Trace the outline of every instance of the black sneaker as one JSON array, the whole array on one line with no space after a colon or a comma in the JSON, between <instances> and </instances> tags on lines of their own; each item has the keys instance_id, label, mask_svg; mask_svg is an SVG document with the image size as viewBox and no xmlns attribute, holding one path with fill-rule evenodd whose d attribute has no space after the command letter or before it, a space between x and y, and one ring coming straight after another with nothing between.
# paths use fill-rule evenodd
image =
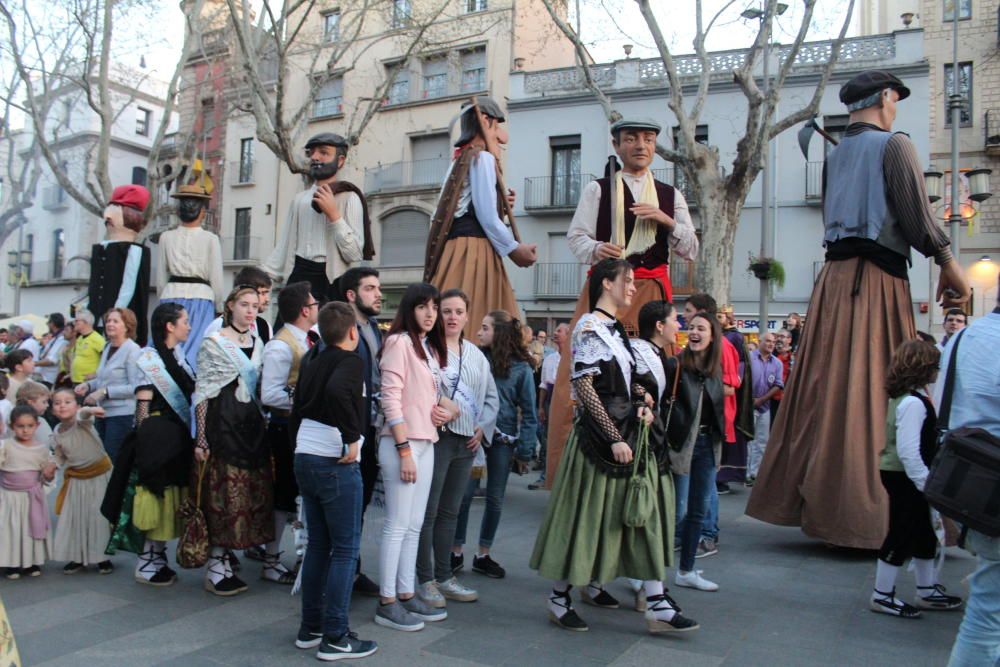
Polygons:
<instances>
[{"instance_id":1,"label":"black sneaker","mask_svg":"<svg viewBox=\"0 0 1000 667\"><path fill-rule=\"evenodd\" d=\"M451 553L450 560L452 573L456 575L464 569L464 554L457 554Z\"/></svg>"},{"instance_id":2,"label":"black sneaker","mask_svg":"<svg viewBox=\"0 0 1000 667\"><path fill-rule=\"evenodd\" d=\"M716 482L717 490L717 495L726 495L731 493L731 489L729 484L725 482Z\"/></svg>"},{"instance_id":3,"label":"black sneaker","mask_svg":"<svg viewBox=\"0 0 1000 667\"><path fill-rule=\"evenodd\" d=\"M39 577L42 573L39 566L35 565L27 568L22 568L21 573L23 576L32 577Z\"/></svg>"},{"instance_id":4,"label":"black sneaker","mask_svg":"<svg viewBox=\"0 0 1000 667\"><path fill-rule=\"evenodd\" d=\"M946 594L946 588L938 583L930 587L917 587L918 593L914 604L918 608L928 610L956 610L961 608L963 604L962 598ZM925 596L921 591L930 590L931 594Z\"/></svg>"},{"instance_id":5,"label":"black sneaker","mask_svg":"<svg viewBox=\"0 0 1000 667\"><path fill-rule=\"evenodd\" d=\"M352 659L368 657L377 651L377 644L373 641L359 639L356 633L348 632L338 638L334 639L324 634L316 656L321 661L335 661L345 659Z\"/></svg>"},{"instance_id":6,"label":"black sneaker","mask_svg":"<svg viewBox=\"0 0 1000 667\"><path fill-rule=\"evenodd\" d=\"M83 564L78 562L69 562L64 566L63 570L63 574L67 575L71 575L76 573L83 569Z\"/></svg>"},{"instance_id":7,"label":"black sneaker","mask_svg":"<svg viewBox=\"0 0 1000 667\"><path fill-rule=\"evenodd\" d=\"M483 556L473 556L472 570L476 572L492 578L505 578L506 571L487 554Z\"/></svg>"},{"instance_id":8,"label":"black sneaker","mask_svg":"<svg viewBox=\"0 0 1000 667\"><path fill-rule=\"evenodd\" d=\"M114 567L110 560L106 560L98 563L97 567L99 574L105 575L113 573ZM173 572L172 570L169 572Z\"/></svg>"},{"instance_id":9,"label":"black sneaker","mask_svg":"<svg viewBox=\"0 0 1000 667\"><path fill-rule=\"evenodd\" d=\"M378 597L380 594L380 588L378 584L362 573L358 573L353 585L353 592L363 596L374 597Z\"/></svg>"},{"instance_id":10,"label":"black sneaker","mask_svg":"<svg viewBox=\"0 0 1000 667\"><path fill-rule=\"evenodd\" d=\"M301 625L294 645L300 649L310 649L319 646L323 639L323 632L312 631Z\"/></svg>"},{"instance_id":11,"label":"black sneaker","mask_svg":"<svg viewBox=\"0 0 1000 667\"><path fill-rule=\"evenodd\" d=\"M16 580L21 577L21 573L20 568L12 567L5 567L4 570L4 575L6 579L11 580Z\"/></svg>"}]
</instances>

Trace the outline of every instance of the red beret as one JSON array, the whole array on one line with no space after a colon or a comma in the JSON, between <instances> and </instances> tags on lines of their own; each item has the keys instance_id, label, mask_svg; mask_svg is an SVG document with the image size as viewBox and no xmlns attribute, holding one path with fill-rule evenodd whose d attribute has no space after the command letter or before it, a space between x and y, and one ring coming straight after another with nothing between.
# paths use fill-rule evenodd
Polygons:
<instances>
[{"instance_id":1,"label":"red beret","mask_svg":"<svg viewBox=\"0 0 1000 667\"><path fill-rule=\"evenodd\" d=\"M108 205L119 205L129 207L137 210L141 212L145 210L150 198L150 193L145 187L133 184L119 186L115 188Z\"/></svg>"}]
</instances>

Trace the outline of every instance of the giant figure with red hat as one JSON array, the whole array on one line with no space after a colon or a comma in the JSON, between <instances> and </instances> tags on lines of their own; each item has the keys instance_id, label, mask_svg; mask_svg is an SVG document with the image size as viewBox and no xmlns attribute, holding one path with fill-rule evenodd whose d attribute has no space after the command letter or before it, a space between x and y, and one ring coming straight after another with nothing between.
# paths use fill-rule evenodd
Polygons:
<instances>
[{"instance_id":1,"label":"giant figure with red hat","mask_svg":"<svg viewBox=\"0 0 1000 667\"><path fill-rule=\"evenodd\" d=\"M825 264L815 283L797 356L746 511L749 516L774 524L800 527L806 534L837 546L877 550L882 543L888 526L889 502L880 480L879 461L887 433L886 371L898 345L917 336L907 273L913 248L941 267L937 296L946 307L968 301L970 292L958 262L952 256L947 238L929 208L921 161L914 144L906 134L892 132L897 104L911 95L909 89L891 72L874 70L858 73L840 89L840 99L851 113L843 139L828 154L823 173L823 209Z\"/></svg>"},{"instance_id":2,"label":"giant figure with red hat","mask_svg":"<svg viewBox=\"0 0 1000 667\"><path fill-rule=\"evenodd\" d=\"M146 225L145 211L151 195L144 186L129 184L115 188L104 212L105 240L92 246L89 288L89 309L103 326L103 316L110 308L127 308L133 311L137 320L136 340L141 346L146 344L148 337L148 318L147 311L150 283L151 250L145 245L135 241Z\"/></svg>"},{"instance_id":3,"label":"giant figure with red hat","mask_svg":"<svg viewBox=\"0 0 1000 667\"><path fill-rule=\"evenodd\" d=\"M655 180L650 169L661 127L655 120L643 118L624 118L611 125L612 144L624 168L585 185L567 235L569 246L581 263L591 265L607 258L626 258L633 267L637 291L630 308L617 316L631 336L638 335L637 313L645 303L656 300L672 301L669 262L672 254L691 261L696 257L699 245L685 199L681 191L668 184ZM546 479L550 485L554 478L571 424L569 381L571 355L562 355L550 408ZM571 327L589 308L588 297L589 281L583 286Z\"/></svg>"}]
</instances>

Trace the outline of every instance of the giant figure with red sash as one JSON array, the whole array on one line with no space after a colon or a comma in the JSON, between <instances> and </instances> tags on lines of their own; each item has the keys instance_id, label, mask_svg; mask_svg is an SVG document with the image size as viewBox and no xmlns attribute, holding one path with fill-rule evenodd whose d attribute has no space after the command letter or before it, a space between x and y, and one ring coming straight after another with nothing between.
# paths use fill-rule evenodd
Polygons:
<instances>
[{"instance_id":1,"label":"giant figure with red sash","mask_svg":"<svg viewBox=\"0 0 1000 667\"><path fill-rule=\"evenodd\" d=\"M655 180L650 169L661 125L650 119L625 118L615 122L611 128L614 148L623 167L585 185L567 235L570 248L581 263L592 265L606 258L625 257L633 266L637 291L627 312L619 313L618 317L630 335L637 335L637 313L645 303L656 300L673 300L669 271L671 253L691 261L698 253L698 242L685 198L681 192L670 185ZM559 367L550 410L546 480L553 480L571 424L572 410L569 395L569 375L571 355L564 355ZM581 292L571 328L583 313L588 312L589 278Z\"/></svg>"}]
</instances>

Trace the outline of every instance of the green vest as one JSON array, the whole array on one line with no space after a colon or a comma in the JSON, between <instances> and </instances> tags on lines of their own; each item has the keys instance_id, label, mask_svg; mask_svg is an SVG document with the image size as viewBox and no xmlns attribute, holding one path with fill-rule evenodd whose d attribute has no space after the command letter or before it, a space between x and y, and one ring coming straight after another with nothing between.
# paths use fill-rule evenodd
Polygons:
<instances>
[{"instance_id":1,"label":"green vest","mask_svg":"<svg viewBox=\"0 0 1000 667\"><path fill-rule=\"evenodd\" d=\"M898 455L896 437L896 412L901 401L912 395L908 393L901 396L890 399L887 410L886 418L885 437L885 447L881 453L879 466L880 470L905 472L905 469Z\"/></svg>"}]
</instances>

